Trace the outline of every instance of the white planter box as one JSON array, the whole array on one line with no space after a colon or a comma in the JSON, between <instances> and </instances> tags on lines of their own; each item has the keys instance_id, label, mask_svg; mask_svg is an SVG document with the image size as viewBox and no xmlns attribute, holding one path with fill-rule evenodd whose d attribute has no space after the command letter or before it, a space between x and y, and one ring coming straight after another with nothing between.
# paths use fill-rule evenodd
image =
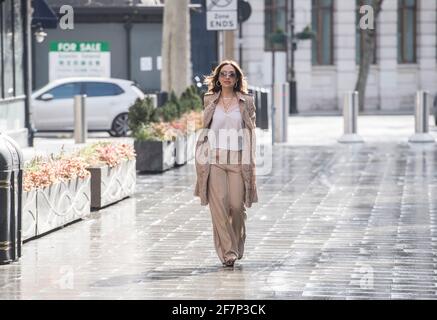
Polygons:
<instances>
[{"instance_id":1,"label":"white planter box","mask_svg":"<svg viewBox=\"0 0 437 320\"><path fill-rule=\"evenodd\" d=\"M176 139L175 144L176 152L175 161L177 165L182 165L186 163L187 161L187 136L178 136Z\"/></svg>"},{"instance_id":2,"label":"white planter box","mask_svg":"<svg viewBox=\"0 0 437 320\"><path fill-rule=\"evenodd\" d=\"M91 208L100 208L110 204L114 203L134 194L136 182L136 160L124 160L117 166L112 168L108 166L96 167L91 167L86 169L91 172Z\"/></svg>"},{"instance_id":3,"label":"white planter box","mask_svg":"<svg viewBox=\"0 0 437 320\"><path fill-rule=\"evenodd\" d=\"M83 179L78 178L65 182L59 182L45 188L33 190L29 192L23 192L23 201L22 238L26 240L43 234L80 219L90 214L90 205L91 201L90 186L90 177Z\"/></svg>"}]
</instances>

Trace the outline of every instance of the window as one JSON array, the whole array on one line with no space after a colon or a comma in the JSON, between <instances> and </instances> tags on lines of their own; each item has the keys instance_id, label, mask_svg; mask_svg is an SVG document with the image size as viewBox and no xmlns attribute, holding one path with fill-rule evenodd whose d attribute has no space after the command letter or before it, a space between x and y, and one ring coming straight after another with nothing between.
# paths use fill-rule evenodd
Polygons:
<instances>
[{"instance_id":1,"label":"window","mask_svg":"<svg viewBox=\"0 0 437 320\"><path fill-rule=\"evenodd\" d=\"M85 85L85 93L86 93L88 97L109 96L113 96L121 94L124 92L118 85L110 83L98 82L86 82Z\"/></svg>"},{"instance_id":2,"label":"window","mask_svg":"<svg viewBox=\"0 0 437 320\"><path fill-rule=\"evenodd\" d=\"M398 0L398 63L416 63L416 33L417 29L416 22L417 22L416 11L417 7L416 0Z\"/></svg>"},{"instance_id":3,"label":"window","mask_svg":"<svg viewBox=\"0 0 437 320\"><path fill-rule=\"evenodd\" d=\"M312 28L316 33L316 38L312 40L312 63L315 65L333 65L333 0L312 0Z\"/></svg>"},{"instance_id":4,"label":"window","mask_svg":"<svg viewBox=\"0 0 437 320\"><path fill-rule=\"evenodd\" d=\"M13 10L12 1L4 1L3 4L3 13L2 17L3 25L3 30L2 34L3 38L3 57L2 61L3 65L3 85L4 89L3 93L4 98L9 98L14 96L14 33L14 29Z\"/></svg>"},{"instance_id":5,"label":"window","mask_svg":"<svg viewBox=\"0 0 437 320\"><path fill-rule=\"evenodd\" d=\"M23 18L21 1L5 0L7 1L0 1L0 99L5 98L11 98L23 95L24 91L23 55L23 50L24 46L23 39Z\"/></svg>"},{"instance_id":6,"label":"window","mask_svg":"<svg viewBox=\"0 0 437 320\"><path fill-rule=\"evenodd\" d=\"M287 30L287 11L288 13L287 5L288 0L265 0L265 23L264 27L265 41L265 51L272 51L272 46L271 35L276 32L281 31L286 34ZM279 43L275 43L275 51L286 51L286 41Z\"/></svg>"},{"instance_id":7,"label":"window","mask_svg":"<svg viewBox=\"0 0 437 320\"><path fill-rule=\"evenodd\" d=\"M24 95L24 82L23 59L23 50L24 46L23 41L23 20L21 10L21 1L14 1L14 19L15 23L14 42L15 64L14 77L14 81L15 95L17 96Z\"/></svg>"},{"instance_id":8,"label":"window","mask_svg":"<svg viewBox=\"0 0 437 320\"><path fill-rule=\"evenodd\" d=\"M356 64L359 65L361 61L361 58L363 53L364 41L364 37L363 35L365 31L360 28L360 21L362 17L361 13L360 15L360 10L361 6L366 5L371 5L373 1L371 0L356 0L356 56ZM375 29L373 30L375 33L375 44L371 61L372 64L377 64L377 45L376 36L377 38L376 29L376 20L375 23Z\"/></svg>"},{"instance_id":9,"label":"window","mask_svg":"<svg viewBox=\"0 0 437 320\"><path fill-rule=\"evenodd\" d=\"M80 89L81 86L80 83L69 83L61 85L60 85L52 89L45 93L49 93L53 95L53 99L66 99L73 98L75 94L76 95L79 95L81 90Z\"/></svg>"}]
</instances>

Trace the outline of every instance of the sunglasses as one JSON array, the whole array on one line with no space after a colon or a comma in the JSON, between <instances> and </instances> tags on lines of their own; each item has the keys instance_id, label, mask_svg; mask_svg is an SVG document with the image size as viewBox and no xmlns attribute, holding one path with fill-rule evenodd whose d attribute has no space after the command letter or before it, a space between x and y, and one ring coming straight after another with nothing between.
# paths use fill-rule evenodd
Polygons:
<instances>
[{"instance_id":1,"label":"sunglasses","mask_svg":"<svg viewBox=\"0 0 437 320\"><path fill-rule=\"evenodd\" d=\"M234 78L236 77L236 73L235 72L231 72L221 71L220 74L220 76L225 78L225 77L229 76L230 78Z\"/></svg>"}]
</instances>

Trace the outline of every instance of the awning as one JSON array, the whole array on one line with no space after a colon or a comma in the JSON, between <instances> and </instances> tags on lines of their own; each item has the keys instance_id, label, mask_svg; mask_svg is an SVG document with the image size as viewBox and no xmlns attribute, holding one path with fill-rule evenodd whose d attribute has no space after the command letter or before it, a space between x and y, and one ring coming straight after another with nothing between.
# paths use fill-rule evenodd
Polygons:
<instances>
[{"instance_id":1,"label":"awning","mask_svg":"<svg viewBox=\"0 0 437 320\"><path fill-rule=\"evenodd\" d=\"M48 5L45 0L32 0L33 13L32 16L32 27L40 26L46 29L53 29L57 28L58 20L57 16L53 10Z\"/></svg>"}]
</instances>

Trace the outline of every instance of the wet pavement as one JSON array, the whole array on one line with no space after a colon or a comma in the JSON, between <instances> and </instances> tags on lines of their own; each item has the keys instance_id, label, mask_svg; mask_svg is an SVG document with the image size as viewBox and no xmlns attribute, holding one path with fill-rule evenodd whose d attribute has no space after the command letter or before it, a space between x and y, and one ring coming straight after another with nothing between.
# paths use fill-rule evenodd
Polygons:
<instances>
[{"instance_id":1,"label":"wet pavement","mask_svg":"<svg viewBox=\"0 0 437 320\"><path fill-rule=\"evenodd\" d=\"M324 145L278 145L273 148L273 168L270 174L258 176L259 203L248 209L246 250L244 258L237 262L234 269L223 268L214 251L211 222L207 207L201 207L198 199L192 196L195 177L193 164L189 164L162 174L138 176L136 196L94 213L88 218L25 244L20 262L0 267L0 299L437 299L437 148L435 144L414 145L403 142L388 141L353 145L328 144Z\"/></svg>"}]
</instances>

